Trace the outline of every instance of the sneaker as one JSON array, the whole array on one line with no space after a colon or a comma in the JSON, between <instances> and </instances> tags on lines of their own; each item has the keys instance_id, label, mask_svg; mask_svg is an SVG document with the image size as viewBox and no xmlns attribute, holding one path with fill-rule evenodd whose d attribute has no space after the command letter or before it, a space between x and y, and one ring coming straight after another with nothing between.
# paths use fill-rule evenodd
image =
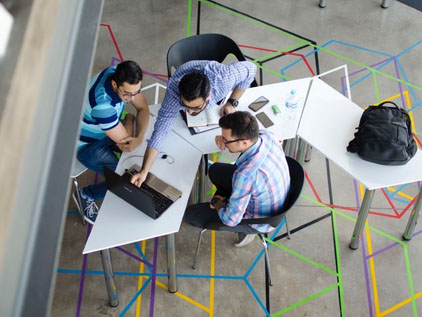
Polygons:
<instances>
[{"instance_id":1,"label":"sneaker","mask_svg":"<svg viewBox=\"0 0 422 317\"><path fill-rule=\"evenodd\" d=\"M81 213L80 207L81 208L82 206L83 212L82 210L85 220L90 224L94 225L98 212L99 209L95 202L95 200L90 198L84 194L82 190L79 190L79 196L81 200L80 204L79 205L77 191L76 188L72 195L73 198L76 203L80 213Z\"/></svg>"},{"instance_id":2,"label":"sneaker","mask_svg":"<svg viewBox=\"0 0 422 317\"><path fill-rule=\"evenodd\" d=\"M255 236L255 234L251 234L237 233L238 239L236 243L234 244L236 248L237 247L243 247L250 243L254 240Z\"/></svg>"}]
</instances>

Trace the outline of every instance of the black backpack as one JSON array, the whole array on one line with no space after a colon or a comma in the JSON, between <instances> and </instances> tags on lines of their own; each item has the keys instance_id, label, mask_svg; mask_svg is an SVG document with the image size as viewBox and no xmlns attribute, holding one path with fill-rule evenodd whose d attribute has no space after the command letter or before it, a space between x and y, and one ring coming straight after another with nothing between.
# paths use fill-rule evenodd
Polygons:
<instances>
[{"instance_id":1,"label":"black backpack","mask_svg":"<svg viewBox=\"0 0 422 317\"><path fill-rule=\"evenodd\" d=\"M358 154L363 159L372 162L384 165L404 165L414 156L417 150L417 146L413 137L411 129L411 121L409 115L405 110L401 109L393 102L387 101L375 106L369 106L363 113L353 139L348 144L347 151ZM393 104L395 107L389 107L383 106L388 103Z\"/></svg>"}]
</instances>

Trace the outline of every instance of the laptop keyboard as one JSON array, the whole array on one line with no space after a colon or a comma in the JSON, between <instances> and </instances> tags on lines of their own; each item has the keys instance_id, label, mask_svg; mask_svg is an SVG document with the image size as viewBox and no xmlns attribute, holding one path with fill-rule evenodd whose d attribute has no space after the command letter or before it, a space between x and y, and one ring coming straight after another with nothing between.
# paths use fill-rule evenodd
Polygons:
<instances>
[{"instance_id":1,"label":"laptop keyboard","mask_svg":"<svg viewBox=\"0 0 422 317\"><path fill-rule=\"evenodd\" d=\"M140 188L144 191L150 194L153 198L155 211L156 211L157 215L161 215L173 202L173 201L162 194L151 187L144 183L143 183ZM130 173L126 172L122 175L125 179L130 180L132 175Z\"/></svg>"},{"instance_id":2,"label":"laptop keyboard","mask_svg":"<svg viewBox=\"0 0 422 317\"><path fill-rule=\"evenodd\" d=\"M143 183L141 186L141 190L142 189L146 192L150 193L152 195L154 202L154 207L159 216L160 215L173 203L173 201L149 186L147 184Z\"/></svg>"}]
</instances>

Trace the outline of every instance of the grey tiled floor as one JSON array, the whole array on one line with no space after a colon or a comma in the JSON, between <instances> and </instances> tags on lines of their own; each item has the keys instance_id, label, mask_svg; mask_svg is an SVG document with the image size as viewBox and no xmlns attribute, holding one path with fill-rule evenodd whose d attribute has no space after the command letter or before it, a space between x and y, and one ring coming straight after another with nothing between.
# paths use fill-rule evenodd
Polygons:
<instances>
[{"instance_id":1,"label":"grey tiled floor","mask_svg":"<svg viewBox=\"0 0 422 317\"><path fill-rule=\"evenodd\" d=\"M286 316L382 316L422 316L421 227L416 228L417 235L408 243L402 243L401 237L411 209L407 207L419 189L416 184L376 192L369 220L370 229L366 230L360 249L352 252L348 247L362 190L354 180L331 163L334 212L324 219L293 234L291 240L283 239L270 249L274 284L271 288L271 313ZM386 10L380 8L381 0L329 0L326 9L319 9L317 0L290 0L242 1L226 0L223 4L267 22L273 26L261 24L240 14L203 1L201 15L201 33L222 33L234 39L242 48L245 55L256 58L270 54L270 50L288 50L299 43L297 39L273 27L281 27L316 42L319 48L320 72L346 64L351 75L352 100L363 107L393 96L399 104L410 105L417 136L421 140L422 115L421 110L422 13L394 0ZM241 250L232 246L234 236L228 233L205 234L197 270L192 271L191 264L198 231L184 223L176 237L179 292L173 295L166 291L166 260L164 239L159 239L157 263L158 277L151 308L151 284L138 295L138 291L148 280L148 269L135 259L116 249L112 250L113 263L121 304L115 308L109 307L99 254L91 254L84 258L81 253L87 233L70 202L62 247L51 316L146 316L152 313L156 316L263 316L265 303L263 259L259 255L262 247L257 241ZM192 0L192 15L188 17L189 0L110 1L106 0L99 30L93 73L110 65L114 58L136 60L147 73L166 74L166 55L168 47L177 40L186 36L189 24L192 35L196 32L197 1ZM317 202L329 204L325 158L315 150L310 162L305 164L307 176L302 196L288 217L289 227L294 229L331 212L327 207L321 207ZM286 56L264 64L264 84L282 81L281 75L293 79L311 76L311 72L302 59L295 56ZM139 257L139 250L145 247L144 253L151 262L154 239L134 245L123 246L125 250ZM309 62L312 72L316 69L311 47L298 51ZM327 77L327 82L337 89L341 90L340 73ZM162 81L155 75L145 75L144 86ZM95 176L89 172L80 178L83 185L93 182ZM352 74L369 66L378 70L375 77L368 70ZM147 98L152 103L153 93L147 92ZM386 63L371 66L388 59Z\"/></svg>"}]
</instances>

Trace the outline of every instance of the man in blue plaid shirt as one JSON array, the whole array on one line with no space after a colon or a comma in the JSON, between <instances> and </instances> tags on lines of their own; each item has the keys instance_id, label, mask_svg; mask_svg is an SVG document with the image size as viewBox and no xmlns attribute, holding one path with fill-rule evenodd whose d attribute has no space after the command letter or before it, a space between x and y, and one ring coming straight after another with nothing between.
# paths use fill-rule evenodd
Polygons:
<instances>
[{"instance_id":1,"label":"man in blue plaid shirt","mask_svg":"<svg viewBox=\"0 0 422 317\"><path fill-rule=\"evenodd\" d=\"M222 129L222 135L216 137L216 142L221 150L227 149L233 153L241 153L235 165L223 163L214 163L209 170L210 181L218 188L211 203L200 203L188 207L185 214L185 220L193 226L203 228L209 223L220 223L225 226L220 230L238 232L239 239L235 246L241 247L251 242L257 232L264 233L274 229L270 225L264 224L255 225L239 224L243 219L250 219L274 216L279 213L283 205L290 186L290 174L283 150L278 141L266 130L259 131L258 124L254 116L247 112L238 111L220 118L219 124Z\"/></svg>"},{"instance_id":2,"label":"man in blue plaid shirt","mask_svg":"<svg viewBox=\"0 0 422 317\"><path fill-rule=\"evenodd\" d=\"M143 183L156 157L160 151L164 141L171 129L173 122L181 109L185 110L191 115L196 115L208 107L215 107L220 102L232 91L231 95L221 109L221 115L227 114L235 111L239 99L254 80L257 68L253 63L245 61L243 62L237 62L227 65L212 61L200 60L202 61L190 61L180 66L172 76L169 81L166 93L160 109L151 139L148 142L148 146L145 152L142 168L140 172L132 177L132 182L139 187Z\"/></svg>"}]
</instances>

